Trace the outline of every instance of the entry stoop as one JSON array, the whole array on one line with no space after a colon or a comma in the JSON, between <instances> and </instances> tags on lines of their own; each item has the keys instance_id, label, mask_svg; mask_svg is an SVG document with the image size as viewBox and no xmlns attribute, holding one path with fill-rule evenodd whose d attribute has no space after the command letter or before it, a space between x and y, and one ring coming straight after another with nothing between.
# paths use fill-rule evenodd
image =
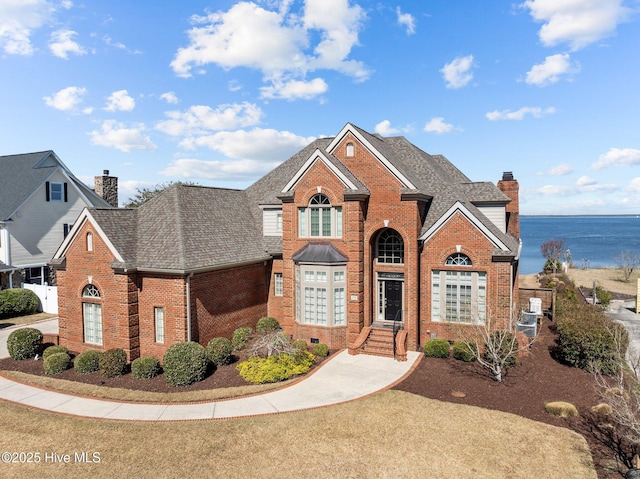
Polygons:
<instances>
[{"instance_id":1,"label":"entry stoop","mask_svg":"<svg viewBox=\"0 0 640 479\"><path fill-rule=\"evenodd\" d=\"M383 327L371 326L373 327L364 328L354 347L348 349L350 354L365 354L390 358L394 358L400 361L407 361L406 346L406 332L403 330L396 331L396 349L394 357L394 329L387 327Z\"/></svg>"}]
</instances>

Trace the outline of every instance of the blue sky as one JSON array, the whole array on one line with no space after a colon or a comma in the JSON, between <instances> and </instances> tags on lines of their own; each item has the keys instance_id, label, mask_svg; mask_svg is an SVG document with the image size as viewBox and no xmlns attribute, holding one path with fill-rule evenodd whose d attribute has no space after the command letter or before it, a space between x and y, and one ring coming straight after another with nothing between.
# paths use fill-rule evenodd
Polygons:
<instances>
[{"instance_id":1,"label":"blue sky","mask_svg":"<svg viewBox=\"0 0 640 479\"><path fill-rule=\"evenodd\" d=\"M120 179L120 199L125 200L138 188L177 179L230 188L245 188L315 138L335 135L348 122L385 136L402 135L430 154L443 154L474 181L497 181L504 171L513 171L520 184L522 214L640 214L640 0L521 0L513 3L496 0L444 0L383 2L364 0L287 0L158 2L149 0L72 1L28 0L0 0L0 126L2 133L0 156L53 149L77 176L89 183L105 168Z\"/></svg>"}]
</instances>

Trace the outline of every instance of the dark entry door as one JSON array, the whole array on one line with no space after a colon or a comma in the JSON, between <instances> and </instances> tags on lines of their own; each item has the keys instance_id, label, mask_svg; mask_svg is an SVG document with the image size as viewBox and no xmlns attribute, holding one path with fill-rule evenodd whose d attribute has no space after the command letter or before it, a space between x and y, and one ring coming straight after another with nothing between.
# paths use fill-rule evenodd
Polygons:
<instances>
[{"instance_id":1,"label":"dark entry door","mask_svg":"<svg viewBox=\"0 0 640 479\"><path fill-rule=\"evenodd\" d=\"M385 280L385 320L393 321L394 320L402 320L402 316L399 312L402 308L402 281L390 280Z\"/></svg>"}]
</instances>

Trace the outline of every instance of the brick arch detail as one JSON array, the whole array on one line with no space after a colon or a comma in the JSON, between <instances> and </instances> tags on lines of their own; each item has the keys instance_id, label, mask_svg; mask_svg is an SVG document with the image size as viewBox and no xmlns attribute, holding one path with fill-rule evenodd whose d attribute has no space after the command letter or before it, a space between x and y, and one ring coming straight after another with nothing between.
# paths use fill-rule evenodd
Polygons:
<instances>
[{"instance_id":1,"label":"brick arch detail","mask_svg":"<svg viewBox=\"0 0 640 479\"><path fill-rule=\"evenodd\" d=\"M444 267L449 267L453 265L446 265L445 262L448 257L459 252L457 250L454 246L453 248L448 248L444 250L438 258L438 264ZM470 258L472 262L472 266L475 266L479 260L476 254L471 250L461 246L459 253L464 254Z\"/></svg>"},{"instance_id":2,"label":"brick arch detail","mask_svg":"<svg viewBox=\"0 0 640 479\"><path fill-rule=\"evenodd\" d=\"M338 206L342 205L342 201L340 200L340 196L335 194L331 189L326 187L322 185L317 185L323 187L319 193L317 187L309 188L301 192L300 195L302 200L298 206L303 207L308 206L310 201L312 197L318 194L322 194L326 196L329 200L332 206Z\"/></svg>"}]
</instances>

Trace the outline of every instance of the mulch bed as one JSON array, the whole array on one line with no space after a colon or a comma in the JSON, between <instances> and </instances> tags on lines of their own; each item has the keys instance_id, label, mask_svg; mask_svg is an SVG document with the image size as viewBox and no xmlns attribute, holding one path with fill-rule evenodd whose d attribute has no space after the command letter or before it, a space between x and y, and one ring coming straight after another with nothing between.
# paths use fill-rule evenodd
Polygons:
<instances>
[{"instance_id":1,"label":"mulch bed","mask_svg":"<svg viewBox=\"0 0 640 479\"><path fill-rule=\"evenodd\" d=\"M433 399L503 411L552 425L571 428L584 435L590 446L599 478L622 477L617 473L604 467L611 461L612 454L588 421L590 409L600 401L593 377L584 371L561 364L552 357L556 334L552 323L545 318L540 326L538 337L531 347L529 355L521 359L516 367L507 370L502 383L495 383L490 374L476 363L465 363L452 358L446 359L424 358L409 376L393 388ZM130 374L117 378L105 379L98 373L79 375L72 369L55 376L57 378L105 386L157 392L174 392L248 385L237 373L236 363L220 367L203 381L184 387L175 387L167 385L162 375L152 380L136 380ZM581 413L582 419L563 419L549 415L544 408L545 402L564 401L574 404ZM17 370L36 375L43 375L42 361L1 359L0 370Z\"/></svg>"}]
</instances>

